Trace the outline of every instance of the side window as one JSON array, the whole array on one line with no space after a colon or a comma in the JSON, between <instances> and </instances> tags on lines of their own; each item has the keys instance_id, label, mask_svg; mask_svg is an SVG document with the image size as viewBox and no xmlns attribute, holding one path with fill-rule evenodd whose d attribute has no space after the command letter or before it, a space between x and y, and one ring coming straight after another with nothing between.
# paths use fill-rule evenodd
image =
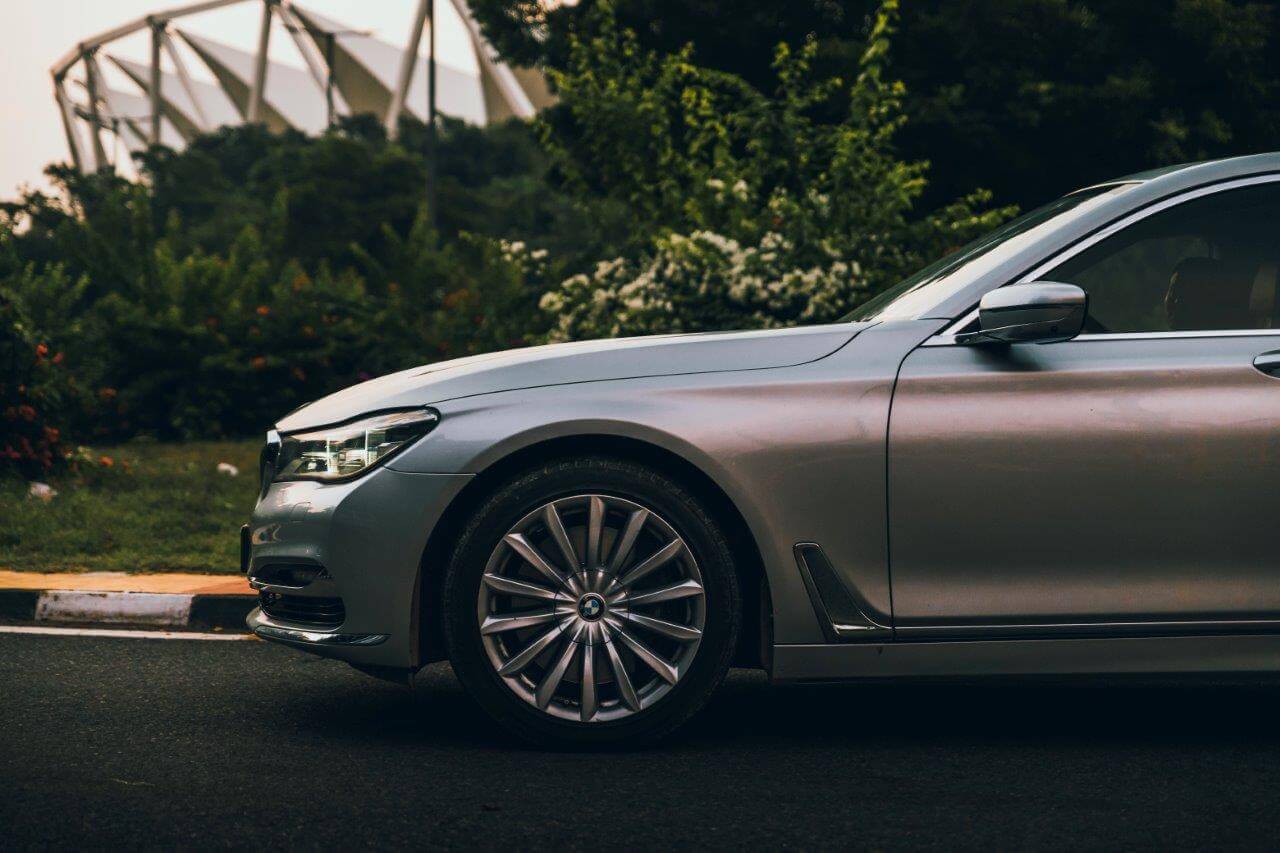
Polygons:
<instances>
[{"instance_id":1,"label":"side window","mask_svg":"<svg viewBox=\"0 0 1280 853\"><path fill-rule=\"evenodd\" d=\"M1077 284L1090 295L1086 333L1107 333L1280 328L1280 301L1277 292L1280 263L1280 184L1270 183L1207 195L1152 215L1087 249L1042 275L1042 279Z\"/></svg>"}]
</instances>

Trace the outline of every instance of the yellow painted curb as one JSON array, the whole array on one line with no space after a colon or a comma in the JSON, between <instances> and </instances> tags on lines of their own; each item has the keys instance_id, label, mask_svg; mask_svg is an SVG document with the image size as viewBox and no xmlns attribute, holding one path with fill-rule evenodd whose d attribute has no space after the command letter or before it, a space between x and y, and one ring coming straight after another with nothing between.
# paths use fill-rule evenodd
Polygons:
<instances>
[{"instance_id":1,"label":"yellow painted curb","mask_svg":"<svg viewBox=\"0 0 1280 853\"><path fill-rule=\"evenodd\" d=\"M190 573L134 574L119 572L61 573L21 572L0 570L0 589L47 590L60 590L91 592L117 592L166 593L196 595L256 595L244 577L239 575L214 575Z\"/></svg>"}]
</instances>

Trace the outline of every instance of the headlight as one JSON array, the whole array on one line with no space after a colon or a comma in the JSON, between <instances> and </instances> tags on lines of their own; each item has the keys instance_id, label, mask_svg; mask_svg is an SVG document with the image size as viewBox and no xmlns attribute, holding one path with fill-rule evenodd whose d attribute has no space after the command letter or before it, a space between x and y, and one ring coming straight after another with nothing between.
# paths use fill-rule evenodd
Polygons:
<instances>
[{"instance_id":1,"label":"headlight","mask_svg":"<svg viewBox=\"0 0 1280 853\"><path fill-rule=\"evenodd\" d=\"M430 431L439 421L439 414L429 408L378 414L347 423L279 436L270 436L266 454L278 440L272 459L264 459L264 483L270 477L271 482L297 480L342 481L360 475L393 455Z\"/></svg>"}]
</instances>

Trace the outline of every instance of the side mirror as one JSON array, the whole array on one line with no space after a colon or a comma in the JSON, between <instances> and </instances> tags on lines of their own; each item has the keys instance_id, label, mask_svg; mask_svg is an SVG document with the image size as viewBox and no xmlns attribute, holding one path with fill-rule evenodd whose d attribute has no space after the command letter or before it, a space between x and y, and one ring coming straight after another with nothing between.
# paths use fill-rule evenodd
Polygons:
<instances>
[{"instance_id":1,"label":"side mirror","mask_svg":"<svg viewBox=\"0 0 1280 853\"><path fill-rule=\"evenodd\" d=\"M979 330L955 336L957 343L1019 343L1026 342L1049 343L1070 340L1080 333L1087 315L1088 295L1077 285L1053 282L1034 282L998 288L984 295L979 304Z\"/></svg>"}]
</instances>

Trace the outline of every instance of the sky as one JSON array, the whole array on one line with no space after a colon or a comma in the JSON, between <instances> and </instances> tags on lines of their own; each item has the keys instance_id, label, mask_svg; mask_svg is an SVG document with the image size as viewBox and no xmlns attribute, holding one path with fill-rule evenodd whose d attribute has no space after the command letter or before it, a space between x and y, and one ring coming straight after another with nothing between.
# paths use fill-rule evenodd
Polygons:
<instances>
[{"instance_id":1,"label":"sky","mask_svg":"<svg viewBox=\"0 0 1280 853\"><path fill-rule=\"evenodd\" d=\"M8 30L0 60L0 199L13 198L20 186L47 187L42 171L48 162L69 160L67 145L53 95L50 67L80 41L150 13L188 4L189 0L0 0L1 19ZM302 0L297 4L354 28L368 30L390 43L403 44L408 38L416 0ZM182 25L198 34L248 50L255 48L261 6L254 1L186 18ZM471 53L465 27L448 0L439 0L437 48L440 61L475 74L476 63ZM277 27L271 38L271 60L303 68L303 62L287 33ZM113 44L109 51L126 58L148 61L149 37L145 31ZM137 89L124 83L115 69L102 62L109 83L131 92ZM193 77L212 79L206 68L188 57L188 67Z\"/></svg>"}]
</instances>

